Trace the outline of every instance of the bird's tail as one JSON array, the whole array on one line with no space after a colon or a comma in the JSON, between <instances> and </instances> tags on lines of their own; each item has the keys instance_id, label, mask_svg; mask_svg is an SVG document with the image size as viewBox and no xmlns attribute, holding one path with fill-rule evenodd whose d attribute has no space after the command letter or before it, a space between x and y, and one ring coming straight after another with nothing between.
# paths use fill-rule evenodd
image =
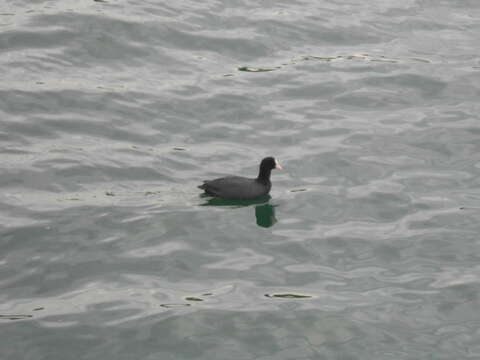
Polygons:
<instances>
[{"instance_id":1,"label":"bird's tail","mask_svg":"<svg viewBox=\"0 0 480 360\"><path fill-rule=\"evenodd\" d=\"M202 181L204 182L203 184L198 186L199 189L205 190L206 188L206 183L209 181L207 180Z\"/></svg>"}]
</instances>

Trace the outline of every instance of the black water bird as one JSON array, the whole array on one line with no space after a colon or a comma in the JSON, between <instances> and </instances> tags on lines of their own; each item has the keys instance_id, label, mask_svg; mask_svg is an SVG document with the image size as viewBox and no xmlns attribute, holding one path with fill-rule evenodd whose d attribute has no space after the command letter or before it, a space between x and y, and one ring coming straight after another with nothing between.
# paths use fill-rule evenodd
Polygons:
<instances>
[{"instance_id":1,"label":"black water bird","mask_svg":"<svg viewBox=\"0 0 480 360\"><path fill-rule=\"evenodd\" d=\"M198 187L199 188L205 191L206 194L217 197L230 200L252 200L268 194L271 188L270 176L273 169L283 169L279 163L272 157L265 157L260 164L259 173L257 178L249 178L237 176L229 176L212 180L208 180Z\"/></svg>"}]
</instances>

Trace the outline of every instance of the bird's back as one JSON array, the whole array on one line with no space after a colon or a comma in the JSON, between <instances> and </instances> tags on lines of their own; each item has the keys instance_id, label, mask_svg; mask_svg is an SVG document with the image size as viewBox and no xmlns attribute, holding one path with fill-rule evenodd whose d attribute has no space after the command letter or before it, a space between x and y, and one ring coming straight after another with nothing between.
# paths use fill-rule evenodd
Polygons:
<instances>
[{"instance_id":1,"label":"bird's back","mask_svg":"<svg viewBox=\"0 0 480 360\"><path fill-rule=\"evenodd\" d=\"M271 187L271 183L262 183L254 179L236 176L229 176L204 182L199 188L204 190L207 194L220 197L225 199L240 200L250 200L268 194Z\"/></svg>"}]
</instances>

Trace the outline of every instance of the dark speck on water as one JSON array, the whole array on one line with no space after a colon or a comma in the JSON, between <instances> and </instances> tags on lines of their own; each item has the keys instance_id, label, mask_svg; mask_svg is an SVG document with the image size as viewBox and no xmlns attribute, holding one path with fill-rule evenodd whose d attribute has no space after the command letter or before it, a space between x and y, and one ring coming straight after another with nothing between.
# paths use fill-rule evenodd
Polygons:
<instances>
[{"instance_id":1,"label":"dark speck on water","mask_svg":"<svg viewBox=\"0 0 480 360\"><path fill-rule=\"evenodd\" d=\"M188 301L196 301L201 302L199 301L204 301L203 299L195 297L186 297L185 300Z\"/></svg>"},{"instance_id":2,"label":"dark speck on water","mask_svg":"<svg viewBox=\"0 0 480 360\"><path fill-rule=\"evenodd\" d=\"M297 299L301 299L310 298L313 296L306 295L294 294L288 293L284 293L286 294L265 294L266 297L275 298Z\"/></svg>"}]
</instances>

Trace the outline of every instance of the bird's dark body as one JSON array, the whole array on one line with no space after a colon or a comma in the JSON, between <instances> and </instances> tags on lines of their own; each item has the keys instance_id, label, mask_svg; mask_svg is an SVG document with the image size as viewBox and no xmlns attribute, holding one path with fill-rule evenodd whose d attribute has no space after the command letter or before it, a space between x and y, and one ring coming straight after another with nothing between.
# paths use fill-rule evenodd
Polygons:
<instances>
[{"instance_id":1,"label":"bird's dark body","mask_svg":"<svg viewBox=\"0 0 480 360\"><path fill-rule=\"evenodd\" d=\"M283 169L273 157L267 157L262 160L260 164L258 178L249 178L237 176L229 176L203 182L205 183L197 187L204 190L206 194L228 200L253 200L266 195L270 192L272 186L270 181L271 169Z\"/></svg>"},{"instance_id":2,"label":"bird's dark body","mask_svg":"<svg viewBox=\"0 0 480 360\"><path fill-rule=\"evenodd\" d=\"M248 178L236 176L230 176L221 178L204 181L204 184L200 185L199 188L204 190L208 194L230 200L251 200L268 194L271 188L271 184L270 180L264 181L257 179Z\"/></svg>"}]
</instances>

